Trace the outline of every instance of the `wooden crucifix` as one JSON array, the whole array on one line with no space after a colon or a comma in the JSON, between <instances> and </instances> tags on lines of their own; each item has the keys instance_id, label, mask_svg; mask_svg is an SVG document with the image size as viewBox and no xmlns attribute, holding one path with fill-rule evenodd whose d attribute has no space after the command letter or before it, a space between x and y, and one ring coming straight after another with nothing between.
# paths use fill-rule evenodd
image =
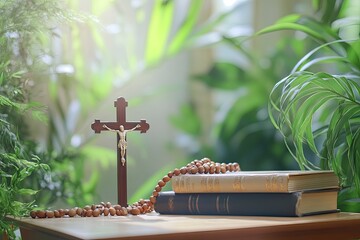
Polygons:
<instances>
[{"instance_id":1,"label":"wooden crucifix","mask_svg":"<svg viewBox=\"0 0 360 240\"><path fill-rule=\"evenodd\" d=\"M117 117L117 122L101 122L100 120L96 120L92 123L91 127L96 133L100 133L102 131L113 131L117 133L117 177L118 199L118 203L122 206L127 206L127 186L126 153L127 146L126 137L126 132L137 130L141 133L145 133L149 128L149 124L143 119L138 122L126 122L126 107L128 106L128 102L122 97L119 97L114 103L114 107L116 107Z\"/></svg>"}]
</instances>

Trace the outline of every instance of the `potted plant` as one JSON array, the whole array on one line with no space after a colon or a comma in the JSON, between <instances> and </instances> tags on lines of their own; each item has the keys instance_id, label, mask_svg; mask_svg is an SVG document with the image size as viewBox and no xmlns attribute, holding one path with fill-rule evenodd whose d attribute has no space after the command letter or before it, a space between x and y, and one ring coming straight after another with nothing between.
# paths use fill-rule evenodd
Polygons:
<instances>
[{"instance_id":1,"label":"potted plant","mask_svg":"<svg viewBox=\"0 0 360 240\"><path fill-rule=\"evenodd\" d=\"M289 75L284 78L275 85L270 95L269 112L273 124L283 135L289 150L296 160L301 169L333 169L340 179L341 188L338 207L343 211L360 212L360 206L360 101L360 45L359 32L360 20L358 16L345 16L345 11L351 6L349 1L321 1L316 1L319 18L302 15L292 15L283 18L273 25L261 30L258 34L282 30L293 30L305 33L314 40L314 48L299 60Z\"/></svg>"}]
</instances>

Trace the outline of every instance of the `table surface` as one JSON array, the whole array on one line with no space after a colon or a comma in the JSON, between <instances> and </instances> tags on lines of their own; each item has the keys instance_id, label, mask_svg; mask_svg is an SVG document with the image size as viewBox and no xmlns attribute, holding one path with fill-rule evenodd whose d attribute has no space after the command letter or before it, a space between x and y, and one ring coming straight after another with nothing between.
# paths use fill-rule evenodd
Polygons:
<instances>
[{"instance_id":1,"label":"table surface","mask_svg":"<svg viewBox=\"0 0 360 240\"><path fill-rule=\"evenodd\" d=\"M49 219L15 218L10 217L7 219L14 220L20 227L21 233L24 240L30 239L127 239L187 239L204 239L208 240L213 239L238 239L243 236L247 239L289 239L289 235L293 239L335 239L349 239L360 238L360 213L341 213L324 214L304 217L260 217L226 216L170 215L161 215L154 213L136 216L78 217L55 218Z\"/></svg>"}]
</instances>

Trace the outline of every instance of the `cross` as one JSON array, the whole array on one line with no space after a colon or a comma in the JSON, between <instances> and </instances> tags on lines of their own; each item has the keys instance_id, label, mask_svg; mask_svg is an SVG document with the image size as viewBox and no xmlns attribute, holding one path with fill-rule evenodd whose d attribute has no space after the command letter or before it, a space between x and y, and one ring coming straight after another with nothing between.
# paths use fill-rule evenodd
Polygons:
<instances>
[{"instance_id":1,"label":"cross","mask_svg":"<svg viewBox=\"0 0 360 240\"><path fill-rule=\"evenodd\" d=\"M126 122L126 107L128 106L128 102L122 97L119 97L114 103L114 107L116 107L117 121L115 122L101 122L100 120L96 120L91 126L95 133L100 133L101 131L105 131L110 130L118 132L117 137L117 143L119 144L117 148L117 175L118 199L118 203L122 206L128 206L127 199L127 178L126 163L125 161L126 157L126 153L125 149L120 149L120 139L125 141L126 136L124 131L128 131L137 130L141 133L145 133L149 128L149 124L143 119L138 122ZM120 137L120 133L122 133L122 137ZM123 130L122 132L119 131Z\"/></svg>"}]
</instances>

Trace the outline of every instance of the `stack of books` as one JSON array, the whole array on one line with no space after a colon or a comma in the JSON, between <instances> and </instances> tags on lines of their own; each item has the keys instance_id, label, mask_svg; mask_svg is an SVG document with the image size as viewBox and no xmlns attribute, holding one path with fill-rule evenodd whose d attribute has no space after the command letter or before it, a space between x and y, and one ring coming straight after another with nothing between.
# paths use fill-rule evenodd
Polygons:
<instances>
[{"instance_id":1,"label":"stack of books","mask_svg":"<svg viewBox=\"0 0 360 240\"><path fill-rule=\"evenodd\" d=\"M160 192L155 205L155 211L161 214L224 215L261 216L302 216L333 212L337 212L337 201L339 186L339 179L333 171L241 171L239 172L220 174L198 174L173 176L172 181L172 191Z\"/></svg>"}]
</instances>

